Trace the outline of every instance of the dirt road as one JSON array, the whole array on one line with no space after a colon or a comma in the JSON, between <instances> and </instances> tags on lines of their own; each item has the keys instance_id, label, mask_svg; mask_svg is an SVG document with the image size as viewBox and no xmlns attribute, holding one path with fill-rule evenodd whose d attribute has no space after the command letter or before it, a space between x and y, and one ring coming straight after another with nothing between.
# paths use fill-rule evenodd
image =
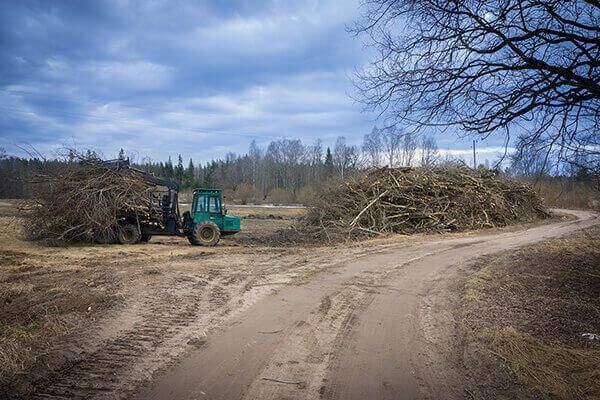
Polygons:
<instances>
[{"instance_id":1,"label":"dirt road","mask_svg":"<svg viewBox=\"0 0 600 400\"><path fill-rule=\"evenodd\" d=\"M587 212L572 212L579 220L551 224L510 232L440 240L426 240L390 248L333 266L313 275L305 284L286 288L264 298L207 336L205 346L189 354L178 364L156 378L152 384L138 393L138 399L279 399L283 398L312 399L464 398L460 372L445 360L449 349L442 348L454 334L454 320L436 312L436 319L431 318L431 304L439 304L444 294L435 292L441 279L447 279L468 261L480 256L511 249L561 235L598 223L595 215Z\"/></svg>"},{"instance_id":2,"label":"dirt road","mask_svg":"<svg viewBox=\"0 0 600 400\"><path fill-rule=\"evenodd\" d=\"M475 258L567 234L600 222L592 212L572 211L577 218L536 226L455 236L392 237L351 246L274 252L273 249L235 256L238 262L214 254L178 257L162 270L151 286L129 288L135 295L108 321L98 321L103 330L91 333L95 337L74 363L63 367L35 391L32 398L243 399L313 399L464 398L463 375L452 358L458 340L447 283ZM161 264L163 259L157 256L150 263Z\"/></svg>"}]
</instances>

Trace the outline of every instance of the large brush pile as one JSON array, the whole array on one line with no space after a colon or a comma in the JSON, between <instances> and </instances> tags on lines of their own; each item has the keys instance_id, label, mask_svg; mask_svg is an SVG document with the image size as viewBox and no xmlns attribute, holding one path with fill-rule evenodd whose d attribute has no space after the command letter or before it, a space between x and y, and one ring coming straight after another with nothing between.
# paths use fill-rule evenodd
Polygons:
<instances>
[{"instance_id":1,"label":"large brush pile","mask_svg":"<svg viewBox=\"0 0 600 400\"><path fill-rule=\"evenodd\" d=\"M92 235L105 236L112 232L119 220L128 217L133 217L139 220L152 218L148 214L150 209L152 186L141 178L126 169L120 170L113 169L99 162L90 161L79 164L61 164L34 177L32 183L32 201L26 209L24 226L27 237L33 240L42 240L52 244L92 239Z\"/></svg>"},{"instance_id":2,"label":"large brush pile","mask_svg":"<svg viewBox=\"0 0 600 400\"><path fill-rule=\"evenodd\" d=\"M320 241L344 240L387 233L399 233L408 234L431 231L439 232L458 231L505 226L514 223L531 221L549 216L544 204L531 187L499 177L494 170L475 170L465 167L441 167L437 168L386 168L374 170L357 180L347 182L325 193L309 211L306 217L295 230L297 239L310 237Z\"/></svg>"}]
</instances>

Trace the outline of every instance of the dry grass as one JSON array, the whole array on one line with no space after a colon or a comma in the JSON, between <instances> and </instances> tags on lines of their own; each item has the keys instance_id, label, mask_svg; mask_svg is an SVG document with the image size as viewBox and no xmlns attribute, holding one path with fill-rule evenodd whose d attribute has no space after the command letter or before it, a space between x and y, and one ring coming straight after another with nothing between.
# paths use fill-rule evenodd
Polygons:
<instances>
[{"instance_id":1,"label":"dry grass","mask_svg":"<svg viewBox=\"0 0 600 400\"><path fill-rule=\"evenodd\" d=\"M577 182L570 180L562 180L558 179L552 180L543 180L533 185L535 189L550 207L572 209L588 209L600 211L600 190L589 183Z\"/></svg>"},{"instance_id":2,"label":"dry grass","mask_svg":"<svg viewBox=\"0 0 600 400\"><path fill-rule=\"evenodd\" d=\"M94 268L83 263L78 266L69 265L69 258L57 258L39 255L34 257L30 252L13 251L0 248L0 397L2 397L2 388L11 387L25 371L32 369L33 365L48 363L48 350L59 337L85 323L91 317L86 310L93 306L94 314L112 305L115 299L112 289L116 286L105 270ZM6 245L6 237L2 243Z\"/></svg>"},{"instance_id":3,"label":"dry grass","mask_svg":"<svg viewBox=\"0 0 600 400\"><path fill-rule=\"evenodd\" d=\"M585 399L600 398L600 350L586 349L576 349L555 345L548 345L542 340L523 333L512 327L508 327L494 332L491 336L491 346L508 365L513 374L533 391L546 398L561 399Z\"/></svg>"},{"instance_id":4,"label":"dry grass","mask_svg":"<svg viewBox=\"0 0 600 400\"><path fill-rule=\"evenodd\" d=\"M465 327L471 336L496 357L493 362L501 361L516 381L526 386L533 398L556 399L585 399L600 398L600 343L582 338L583 333L600 333L600 228L596 227L566 238L558 239L525 248L512 254L494 258L470 278L465 285L463 294ZM475 381L484 374L497 368L489 365L475 370Z\"/></svg>"},{"instance_id":5,"label":"dry grass","mask_svg":"<svg viewBox=\"0 0 600 400\"><path fill-rule=\"evenodd\" d=\"M228 214L238 216L245 219L273 219L292 220L300 218L306 214L306 208L296 207L252 207L253 206L242 207L234 205L225 205L228 210Z\"/></svg>"}]
</instances>

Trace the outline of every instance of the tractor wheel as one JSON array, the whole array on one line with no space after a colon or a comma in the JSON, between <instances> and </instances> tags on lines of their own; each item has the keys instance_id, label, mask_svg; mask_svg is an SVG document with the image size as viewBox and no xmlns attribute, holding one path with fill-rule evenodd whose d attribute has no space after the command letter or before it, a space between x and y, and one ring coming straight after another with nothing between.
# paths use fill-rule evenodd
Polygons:
<instances>
[{"instance_id":1,"label":"tractor wheel","mask_svg":"<svg viewBox=\"0 0 600 400\"><path fill-rule=\"evenodd\" d=\"M115 232L114 230L111 230L107 231L94 231L93 235L93 239L95 243L100 244L113 244L117 241Z\"/></svg>"},{"instance_id":2,"label":"tractor wheel","mask_svg":"<svg viewBox=\"0 0 600 400\"><path fill-rule=\"evenodd\" d=\"M210 221L205 221L199 223L195 225L191 233L188 237L188 239L192 245L215 246L219 241L221 236L219 227L214 223Z\"/></svg>"},{"instance_id":3,"label":"tractor wheel","mask_svg":"<svg viewBox=\"0 0 600 400\"><path fill-rule=\"evenodd\" d=\"M120 244L135 244L140 242L141 238L141 234L139 229L137 225L131 224L126 224L118 228L117 234L117 239Z\"/></svg>"},{"instance_id":4,"label":"tractor wheel","mask_svg":"<svg viewBox=\"0 0 600 400\"><path fill-rule=\"evenodd\" d=\"M141 234L141 238L140 241L144 243L145 243L149 242L152 236L151 234Z\"/></svg>"}]
</instances>

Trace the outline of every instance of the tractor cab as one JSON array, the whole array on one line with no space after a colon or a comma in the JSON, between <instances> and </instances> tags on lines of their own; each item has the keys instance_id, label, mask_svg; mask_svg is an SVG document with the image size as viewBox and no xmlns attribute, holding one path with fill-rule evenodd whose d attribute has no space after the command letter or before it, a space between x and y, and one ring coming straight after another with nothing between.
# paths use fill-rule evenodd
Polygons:
<instances>
[{"instance_id":1,"label":"tractor cab","mask_svg":"<svg viewBox=\"0 0 600 400\"><path fill-rule=\"evenodd\" d=\"M188 236L189 241L193 244L200 245L213 245L217 243L221 235L229 235L234 234L240 231L241 221L239 217L225 215L227 210L223 210L222 191L217 189L196 189L193 193L193 199L191 213L192 227Z\"/></svg>"}]
</instances>

